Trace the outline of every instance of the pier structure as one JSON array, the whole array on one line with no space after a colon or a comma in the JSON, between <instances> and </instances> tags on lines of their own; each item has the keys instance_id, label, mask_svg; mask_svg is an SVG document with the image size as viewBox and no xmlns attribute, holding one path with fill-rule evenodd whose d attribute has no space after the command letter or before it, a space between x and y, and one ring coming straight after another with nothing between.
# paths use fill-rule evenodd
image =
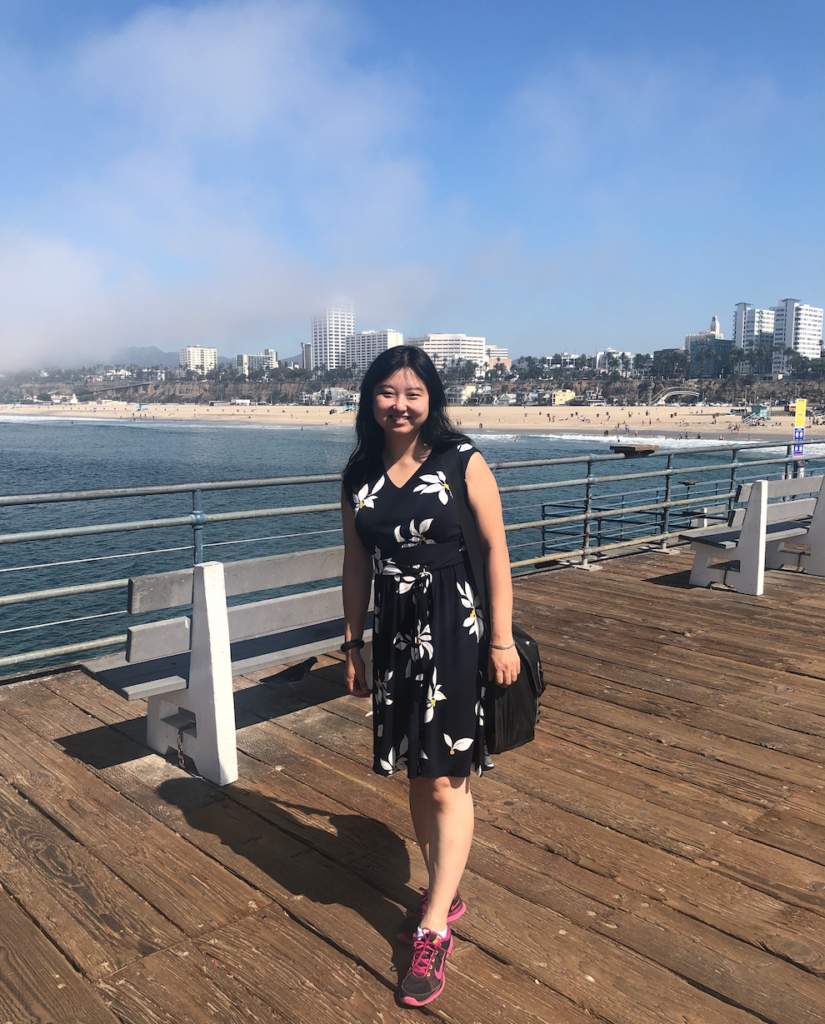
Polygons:
<instances>
[{"instance_id":1,"label":"pier structure","mask_svg":"<svg viewBox=\"0 0 825 1024\"><path fill-rule=\"evenodd\" d=\"M787 569L770 572L761 598L687 586L691 555L680 547L675 554L650 549L604 560L598 574L563 567L515 579L515 618L538 639L548 683L535 742L496 758L495 770L473 784L478 824L462 892L469 911L454 924L455 948L447 963L447 989L428 1011L447 1022L489 1024L820 1024L825 1008L825 580ZM330 654L304 676L284 666L235 678L239 779L220 789L147 749L144 705L124 701L78 668L46 670L0 687L0 1021L109 1024L293 1022L300 1024L370 1024L412 1020L415 1012L396 1006L392 992L411 954L394 936L426 880L408 818L406 778L372 775L369 705L345 694L340 656Z\"/></svg>"}]
</instances>

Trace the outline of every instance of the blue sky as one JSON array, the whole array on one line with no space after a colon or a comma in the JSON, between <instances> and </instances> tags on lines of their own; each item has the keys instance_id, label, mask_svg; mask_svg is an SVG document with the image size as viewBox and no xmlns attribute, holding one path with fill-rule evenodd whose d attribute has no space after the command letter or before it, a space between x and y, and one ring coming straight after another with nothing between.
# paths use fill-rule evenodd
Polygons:
<instances>
[{"instance_id":1,"label":"blue sky","mask_svg":"<svg viewBox=\"0 0 825 1024\"><path fill-rule=\"evenodd\" d=\"M308 339L310 312L334 294L352 295L358 328L394 327L409 334L449 330L482 335L516 355L619 348L637 352L675 345L719 315L728 334L736 301L768 306L788 297L825 305L823 242L823 35L825 7L819 0L624 1L426 0L405 4L374 0L221 0L154 4L123 0L0 0L0 367L90 360L130 345L214 344L226 356L274 345L284 357Z\"/></svg>"}]
</instances>

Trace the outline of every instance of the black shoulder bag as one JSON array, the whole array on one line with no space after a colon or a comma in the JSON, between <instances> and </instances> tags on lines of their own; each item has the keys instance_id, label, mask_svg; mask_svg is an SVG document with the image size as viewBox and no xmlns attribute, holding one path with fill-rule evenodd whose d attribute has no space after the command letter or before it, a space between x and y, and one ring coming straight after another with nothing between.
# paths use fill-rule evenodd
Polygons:
<instances>
[{"instance_id":1,"label":"black shoulder bag","mask_svg":"<svg viewBox=\"0 0 825 1024\"><path fill-rule=\"evenodd\" d=\"M510 687L501 687L492 682L487 685L485 701L485 736L488 752L495 755L514 748L533 740L540 707L539 700L545 688L538 647L534 639L514 623L513 635L521 663L519 676ZM471 575L484 612L488 638L491 622L486 583L484 554L475 519L467 501L466 482L457 447L453 446L443 454L443 467L458 514Z\"/></svg>"}]
</instances>

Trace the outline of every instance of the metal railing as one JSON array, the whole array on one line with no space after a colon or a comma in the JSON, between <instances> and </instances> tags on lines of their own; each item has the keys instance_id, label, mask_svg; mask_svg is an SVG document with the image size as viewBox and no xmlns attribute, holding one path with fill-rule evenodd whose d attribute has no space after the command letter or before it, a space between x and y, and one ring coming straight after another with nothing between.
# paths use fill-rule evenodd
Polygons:
<instances>
[{"instance_id":1,"label":"metal railing","mask_svg":"<svg viewBox=\"0 0 825 1024\"><path fill-rule=\"evenodd\" d=\"M96 635L103 620L126 615L125 601L114 607L111 592L125 591L129 578L203 561L207 550L254 545L255 554L341 544L338 474L313 475L0 496L0 544L0 590L13 589L0 595L4 621L0 629L0 670L44 664L82 654L123 648L127 634ZM573 561L586 566L591 559L642 545L666 546L695 519L726 513L733 504L737 485L779 471L788 476L803 462L791 458L792 446L771 441L650 453L641 464L620 454L594 454L551 459L490 463L499 481L514 572ZM152 541L142 551L104 550L101 540L139 532ZM86 635L72 641L29 650L26 638L46 629L64 640L80 631ZM248 529L261 521L288 522L297 519L300 529L263 536ZM126 561L130 572L98 580L99 570ZM258 491L271 492L264 507L237 508ZM126 512L144 512L132 518L105 514L114 502L126 503ZM178 531L190 537L186 542L164 547L161 538ZM56 515L59 524L77 507L87 510L71 525L50 525ZM13 582L22 576L50 584L20 590ZM55 615L43 616L29 607L40 602L54 602ZM147 501L160 501L162 513L147 517L142 505ZM297 486L308 499L330 498L289 504L288 497ZM61 557L38 562L37 552L56 549ZM174 508L181 495L190 504L191 512ZM514 474L532 476L527 483L511 483ZM807 464L825 461L807 449ZM45 520L36 528L8 528L32 525L38 514ZM206 494L213 494L214 509L204 509ZM564 476L579 467L584 475Z\"/></svg>"}]
</instances>

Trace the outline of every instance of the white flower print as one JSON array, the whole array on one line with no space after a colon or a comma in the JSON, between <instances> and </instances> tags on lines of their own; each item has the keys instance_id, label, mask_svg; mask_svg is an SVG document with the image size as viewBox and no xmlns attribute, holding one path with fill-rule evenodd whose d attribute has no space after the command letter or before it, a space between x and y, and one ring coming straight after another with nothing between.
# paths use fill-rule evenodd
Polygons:
<instances>
[{"instance_id":1,"label":"white flower print","mask_svg":"<svg viewBox=\"0 0 825 1024\"><path fill-rule=\"evenodd\" d=\"M424 720L425 724L431 722L434 716L435 708L438 701L446 700L441 687L437 682L437 670L434 666L431 682L428 689L425 709Z\"/></svg>"},{"instance_id":2,"label":"white flower print","mask_svg":"<svg viewBox=\"0 0 825 1024\"><path fill-rule=\"evenodd\" d=\"M377 684L375 691L376 704L384 704L390 707L393 703L393 699L388 695L387 686L393 676L393 670L388 671L383 679L379 678Z\"/></svg>"},{"instance_id":3,"label":"white flower print","mask_svg":"<svg viewBox=\"0 0 825 1024\"><path fill-rule=\"evenodd\" d=\"M473 445L469 443L464 443L457 446L457 452L464 452L472 449Z\"/></svg>"},{"instance_id":4,"label":"white flower print","mask_svg":"<svg viewBox=\"0 0 825 1024\"><path fill-rule=\"evenodd\" d=\"M367 483L353 496L354 513L357 515L361 508L367 507L373 508L376 495L383 488L385 481L385 477L383 474L376 482L371 492Z\"/></svg>"},{"instance_id":5,"label":"white flower print","mask_svg":"<svg viewBox=\"0 0 825 1024\"><path fill-rule=\"evenodd\" d=\"M414 492L423 494L432 493L436 493L441 503L446 505L449 497L449 487L445 475L441 470L434 474L426 474L421 476L422 483L414 488Z\"/></svg>"},{"instance_id":6,"label":"white flower print","mask_svg":"<svg viewBox=\"0 0 825 1024\"><path fill-rule=\"evenodd\" d=\"M407 761L406 755L408 750L408 737L404 736L397 752L394 747L390 749L387 759L380 759L380 763L383 769L392 774L397 770L403 767L406 767Z\"/></svg>"},{"instance_id":7,"label":"white flower print","mask_svg":"<svg viewBox=\"0 0 825 1024\"><path fill-rule=\"evenodd\" d=\"M432 637L429 624L424 625L419 621L412 635L399 632L393 642L396 648L403 651L409 648L410 656L405 675L409 677L412 673L414 663L422 661L426 657L432 659L433 655Z\"/></svg>"},{"instance_id":8,"label":"white flower print","mask_svg":"<svg viewBox=\"0 0 825 1024\"><path fill-rule=\"evenodd\" d=\"M475 635L479 641L483 635L484 631L483 617L479 600L473 593L470 583L468 582L463 586L459 583L455 584L461 596L461 602L464 607L469 610L469 616L463 621L463 626L468 627L470 635Z\"/></svg>"},{"instance_id":9,"label":"white flower print","mask_svg":"<svg viewBox=\"0 0 825 1024\"><path fill-rule=\"evenodd\" d=\"M470 748L474 742L472 737L463 738L453 741L449 735L444 732L443 737L445 742L450 749L449 753L452 755L456 753L456 751L464 751Z\"/></svg>"},{"instance_id":10,"label":"white flower print","mask_svg":"<svg viewBox=\"0 0 825 1024\"><path fill-rule=\"evenodd\" d=\"M426 533L432 524L433 519L429 518L421 521L417 528L413 519L409 525L410 540L405 540L403 535L401 525L395 528L394 535L397 542L403 547L407 547L416 546L422 544L436 544L434 540L427 538Z\"/></svg>"},{"instance_id":11,"label":"white flower print","mask_svg":"<svg viewBox=\"0 0 825 1024\"><path fill-rule=\"evenodd\" d=\"M484 723L485 713L484 705L485 689L483 686L481 689L479 701L475 704L475 712L479 726L483 727Z\"/></svg>"},{"instance_id":12,"label":"white flower print","mask_svg":"<svg viewBox=\"0 0 825 1024\"><path fill-rule=\"evenodd\" d=\"M374 567L376 575L381 575L396 576L401 574L401 569L396 565L391 557L383 558L381 554L380 549L376 548L374 554Z\"/></svg>"}]
</instances>

